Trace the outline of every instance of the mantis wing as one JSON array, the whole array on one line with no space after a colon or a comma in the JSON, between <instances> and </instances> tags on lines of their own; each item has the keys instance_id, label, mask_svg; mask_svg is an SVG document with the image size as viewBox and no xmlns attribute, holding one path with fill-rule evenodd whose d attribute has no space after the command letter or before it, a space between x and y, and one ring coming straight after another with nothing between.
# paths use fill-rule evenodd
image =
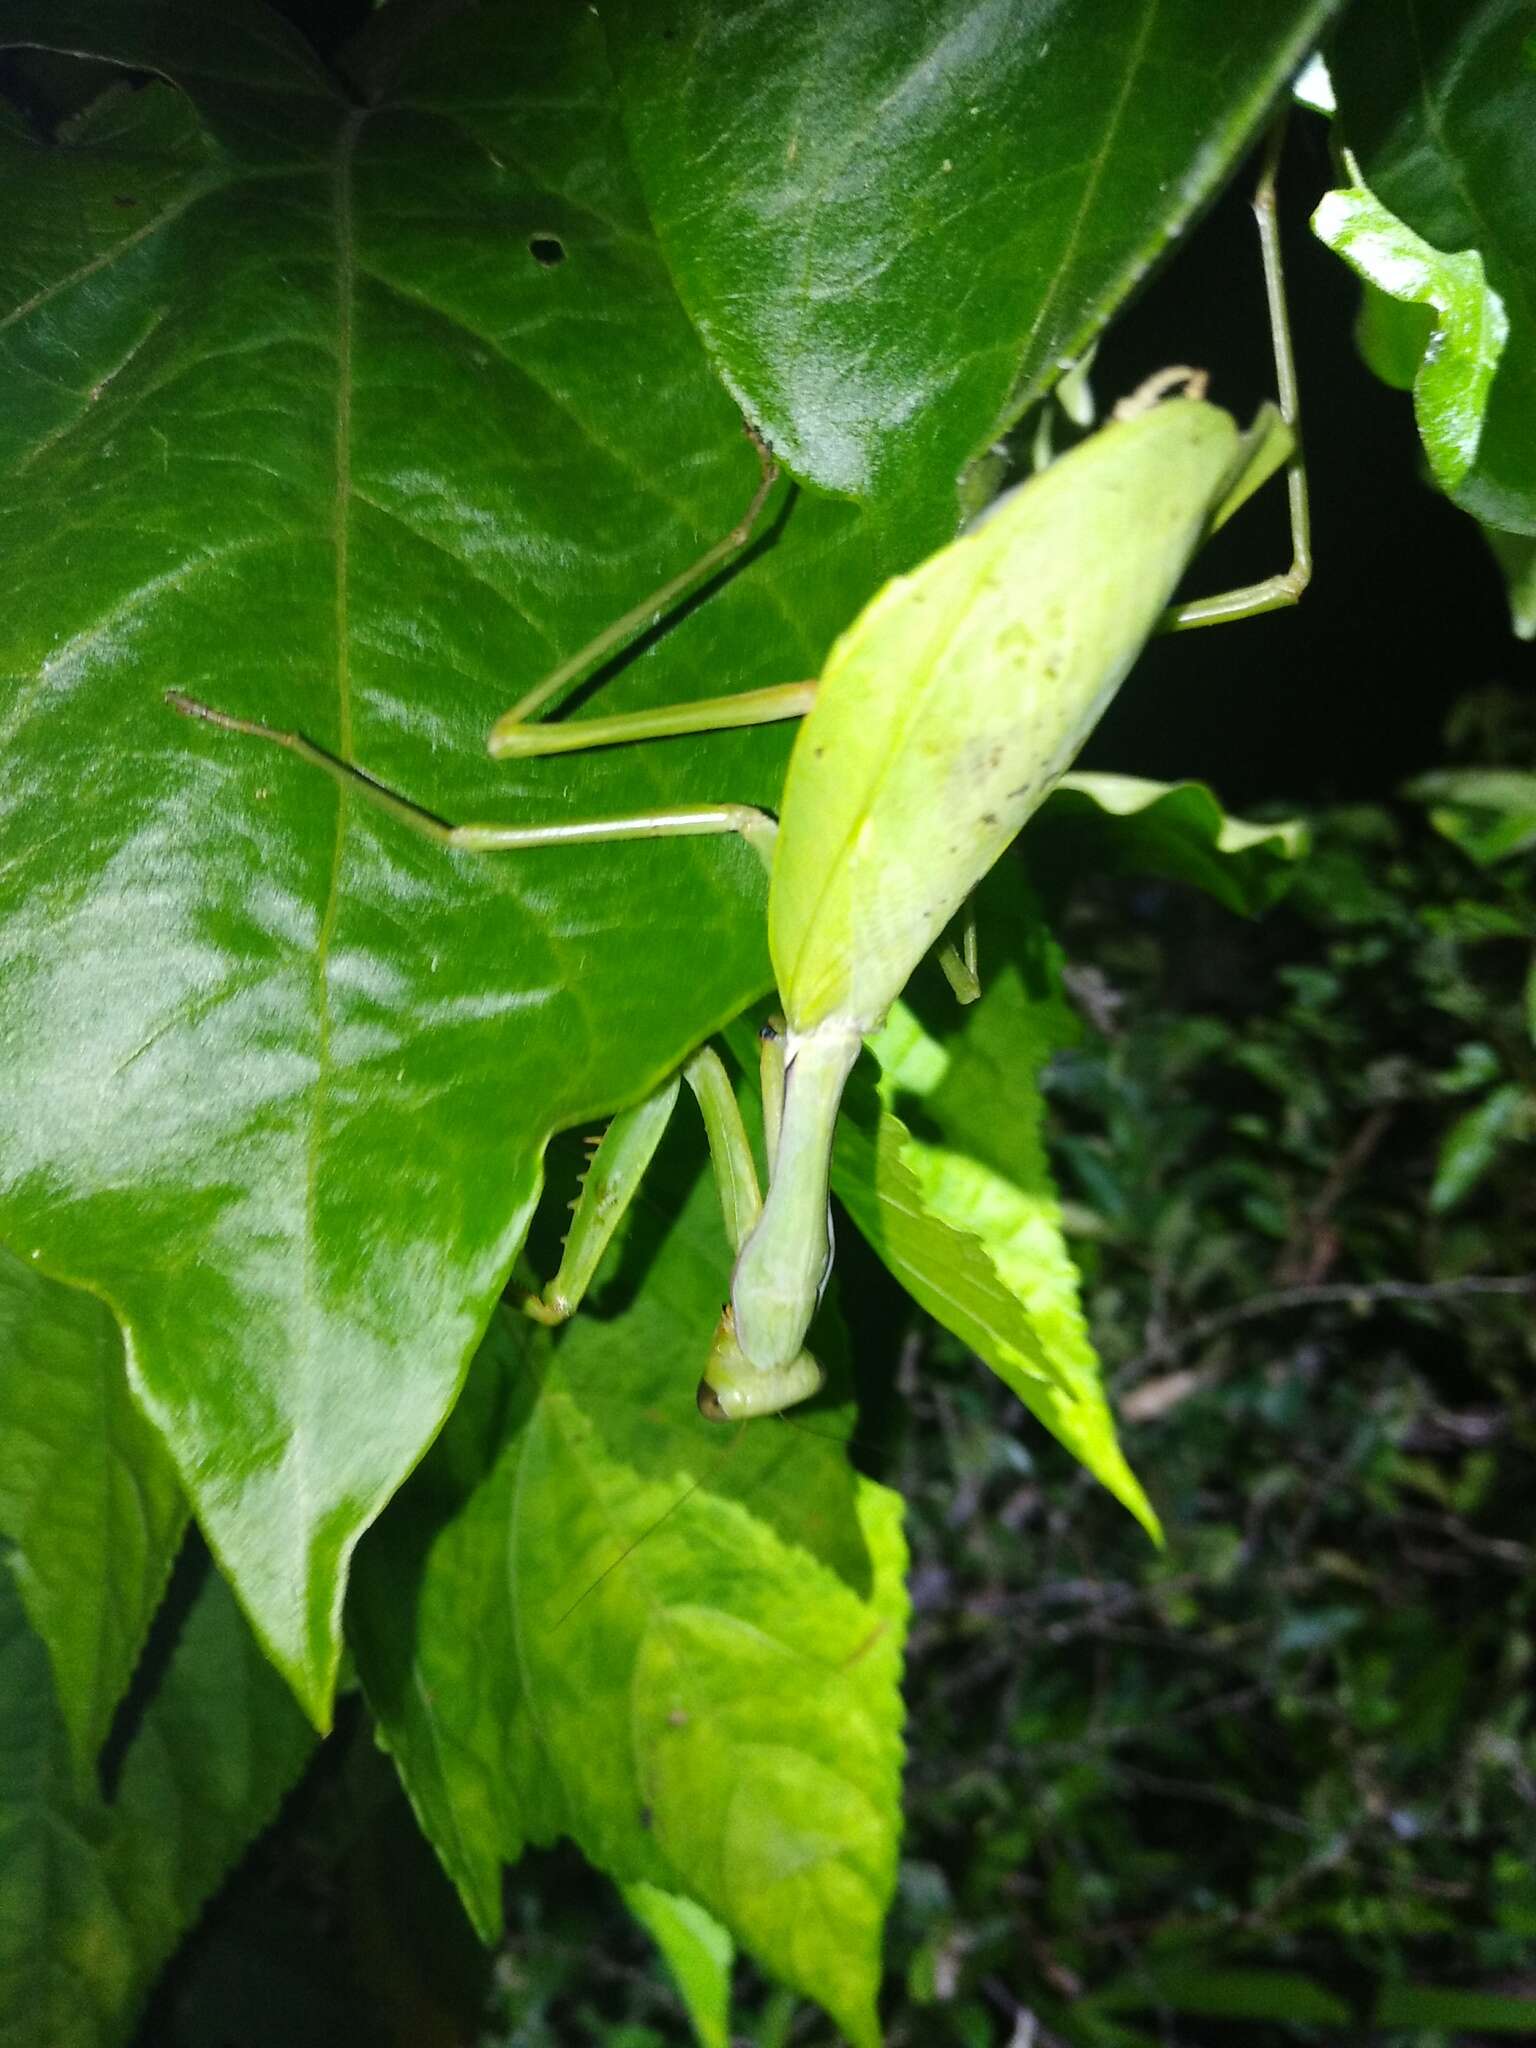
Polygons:
<instances>
[{"instance_id":1,"label":"mantis wing","mask_svg":"<svg viewBox=\"0 0 1536 2048\"><path fill-rule=\"evenodd\" d=\"M863 1033L876 1027L922 956L1072 761L1152 631L1248 454L1231 415L1201 401L1180 399L1112 423L1002 501L980 526L881 591L834 647L790 761L770 898L769 937L776 977L792 1033L803 1036L832 1018Z\"/></svg>"}]
</instances>

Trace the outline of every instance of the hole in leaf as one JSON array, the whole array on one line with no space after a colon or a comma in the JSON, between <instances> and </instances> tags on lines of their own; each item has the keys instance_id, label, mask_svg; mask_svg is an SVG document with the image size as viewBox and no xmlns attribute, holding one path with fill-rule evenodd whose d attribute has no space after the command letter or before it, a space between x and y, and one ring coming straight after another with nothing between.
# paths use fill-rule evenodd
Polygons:
<instances>
[{"instance_id":1,"label":"hole in leaf","mask_svg":"<svg viewBox=\"0 0 1536 2048\"><path fill-rule=\"evenodd\" d=\"M557 237L550 235L536 235L531 237L528 245L530 252L537 262L546 267L553 267L563 262L567 253L563 242Z\"/></svg>"}]
</instances>

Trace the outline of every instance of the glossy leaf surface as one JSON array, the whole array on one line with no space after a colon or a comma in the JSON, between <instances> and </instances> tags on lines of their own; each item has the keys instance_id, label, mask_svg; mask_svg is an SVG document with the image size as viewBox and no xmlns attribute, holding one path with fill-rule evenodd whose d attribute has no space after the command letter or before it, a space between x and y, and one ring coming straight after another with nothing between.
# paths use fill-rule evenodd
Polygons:
<instances>
[{"instance_id":1,"label":"glossy leaf surface","mask_svg":"<svg viewBox=\"0 0 1536 2048\"><path fill-rule=\"evenodd\" d=\"M0 1528L26 1617L48 1648L53 1686L83 1780L126 1687L176 1554L186 1519L185 1505L166 1451L129 1396L121 1332L100 1301L44 1277L35 1267L0 1251Z\"/></svg>"},{"instance_id":2,"label":"glossy leaf surface","mask_svg":"<svg viewBox=\"0 0 1536 2048\"><path fill-rule=\"evenodd\" d=\"M438 1429L524 1232L548 1131L635 1098L765 983L761 882L750 856L718 843L592 848L484 862L448 858L278 753L171 717L167 685L310 733L451 816L557 818L708 797L774 800L787 736L762 732L491 770L482 736L518 688L698 552L741 512L757 470L683 301L675 243L658 248L632 158L652 84L625 31L623 117L602 21L553 4L452 15L396 0L356 61L366 107L256 0L221 6L3 0L0 41L78 50L155 77L96 103L52 146L10 121L0 134L12 226L0 251L0 430L11 478L0 507L8 725L0 764L0 1029L6 1035L0 1233L18 1253L94 1289L124 1326L131 1380L257 1633L319 1723L328 1714L350 1549ZM942 393L880 500L860 509L796 497L756 555L604 686L613 709L815 674L835 632L886 577L953 531L958 462L991 436L1022 337L1018 302L989 340L992 299L979 293L967 317L988 378L948 383L953 327L914 386L892 364L893 418L921 391ZM1164 189L1107 157L1088 212L1058 215L1046 327L1085 333L1229 159L1279 58L1234 46L1209 132L1183 110L1185 156ZM939 304L957 251L976 269L993 247L995 216L981 208L903 259L904 287ZM945 69L913 73L904 105L931 128L953 101ZM1090 219L1100 268L1070 262ZM825 256L845 278L852 228Z\"/></svg>"},{"instance_id":3,"label":"glossy leaf surface","mask_svg":"<svg viewBox=\"0 0 1536 2048\"><path fill-rule=\"evenodd\" d=\"M813 9L682 0L660 19L646 0L627 0L619 12L626 123L639 176L678 289L723 375L799 474L854 497L943 473L954 479L1083 349L1158 255L1206 201L1337 10L1326 0L1286 0L1245 16L1241 32L1197 0L1107 8L1083 0L989 0L827 0Z\"/></svg>"},{"instance_id":4,"label":"glossy leaf surface","mask_svg":"<svg viewBox=\"0 0 1536 2048\"><path fill-rule=\"evenodd\" d=\"M192 1605L155 1696L135 1731L112 1806L80 1788L69 1766L64 1726L52 1690L44 1646L28 1627L10 1577L0 1573L0 2042L7 2048L109 2048L128 2040L140 2006L157 1974L230 1866L272 1816L313 1749L313 1735L260 1651L222 1582L211 1571Z\"/></svg>"},{"instance_id":5,"label":"glossy leaf surface","mask_svg":"<svg viewBox=\"0 0 1536 2048\"><path fill-rule=\"evenodd\" d=\"M760 878L751 855L718 843L562 851L498 863L450 859L283 757L171 716L165 685L306 729L452 814L567 815L694 795L772 796L781 735L491 770L482 737L514 690L737 517L757 469L668 284L627 169L598 24L553 7L510 37L496 12L457 21L418 47L393 101L363 115L263 9L10 7L0 10L0 38L54 37L162 69L173 82L114 99L79 124L67 153L10 138L6 189L27 199L27 232L8 242L4 422L19 473L0 510L8 587L27 592L4 621L10 716L3 759L5 1104L0 1226L15 1247L96 1287L125 1325L134 1382L257 1629L317 1720L328 1713L343 1572L353 1542L436 1430L522 1236L547 1131L639 1092L764 981ZM664 640L610 692L619 703L721 686L750 652L759 675L806 673L871 574L847 517L803 507L781 549ZM645 371L647 404L611 372L615 349ZM813 589L786 597L806 560L819 564ZM530 251L541 236L565 252L553 267Z\"/></svg>"},{"instance_id":6,"label":"glossy leaf surface","mask_svg":"<svg viewBox=\"0 0 1536 2048\"><path fill-rule=\"evenodd\" d=\"M874 2043L881 1922L894 1885L901 1761L899 1675L905 1611L899 1501L853 1472L842 1449L847 1413L823 1406L729 1430L702 1421L692 1400L729 1262L712 1187L703 1175L658 1244L668 1160L700 1151L686 1125L669 1138L623 1260L608 1286L557 1339L499 1318L440 1442L359 1553L348 1625L366 1692L419 1815L483 1935L500 1928L500 1864L564 1833L620 1883L646 1882L699 1903L769 1972L821 2002L856 2044ZM815 1344L828 1359L837 1331L823 1319Z\"/></svg>"},{"instance_id":7,"label":"glossy leaf surface","mask_svg":"<svg viewBox=\"0 0 1536 2048\"><path fill-rule=\"evenodd\" d=\"M1492 381L1476 460L1455 487L1457 501L1491 526L1517 533L1536 534L1536 72L1529 60L1530 10L1516 0L1358 0L1347 12L1329 51L1341 132L1380 203L1440 252L1476 251L1509 320L1509 338Z\"/></svg>"}]
</instances>

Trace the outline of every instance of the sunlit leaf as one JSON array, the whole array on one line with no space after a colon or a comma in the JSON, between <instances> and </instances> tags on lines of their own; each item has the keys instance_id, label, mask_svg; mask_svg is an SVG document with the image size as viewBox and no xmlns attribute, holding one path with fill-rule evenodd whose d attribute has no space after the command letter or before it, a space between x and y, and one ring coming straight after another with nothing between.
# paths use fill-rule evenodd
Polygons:
<instances>
[{"instance_id":1,"label":"sunlit leaf","mask_svg":"<svg viewBox=\"0 0 1536 2048\"><path fill-rule=\"evenodd\" d=\"M851 1472L842 1444L848 1418L822 1406L725 1432L699 1417L693 1401L729 1264L712 1188L701 1179L658 1245L658 1210L649 1205L607 1290L556 1339L503 1319L494 1328L442 1439L360 1552L348 1622L363 1683L419 1816L484 1935L500 1926L499 1868L531 1843L570 1834L592 1862L623 1884L645 1883L696 1902L771 1974L821 2002L856 2044L874 2044L881 1929L896 1870L904 1552L897 1498ZM668 1186L667 1152L652 1170L655 1200ZM823 1322L814 1335L824 1352L837 1333Z\"/></svg>"},{"instance_id":2,"label":"sunlit leaf","mask_svg":"<svg viewBox=\"0 0 1536 2048\"><path fill-rule=\"evenodd\" d=\"M871 1047L879 1067L878 1090L850 1089L834 1161L834 1190L880 1257L919 1303L971 1347L1034 1414L1160 1540L1158 1519L1120 1449L1078 1296L1076 1269L1062 1232L1059 1203L1044 1150L1038 1070L1050 1052L1075 1034L1059 990L1059 956L1035 918L1016 873L995 879L980 895L983 994L977 1003L930 1029L907 1004L898 1004ZM909 1128L914 1108L921 1115L926 1136Z\"/></svg>"}]
</instances>

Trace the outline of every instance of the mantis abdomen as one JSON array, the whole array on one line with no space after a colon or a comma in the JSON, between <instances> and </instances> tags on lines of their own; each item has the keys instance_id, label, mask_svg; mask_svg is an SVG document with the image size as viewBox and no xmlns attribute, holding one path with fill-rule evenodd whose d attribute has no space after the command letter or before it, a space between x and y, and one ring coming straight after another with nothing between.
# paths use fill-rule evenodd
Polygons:
<instances>
[{"instance_id":1,"label":"mantis abdomen","mask_svg":"<svg viewBox=\"0 0 1536 2048\"><path fill-rule=\"evenodd\" d=\"M814 705L798 736L786 781L770 893L770 948L788 1025L779 1154L760 1220L741 1248L731 1286L736 1336L752 1367L778 1373L800 1352L823 1282L829 1247L826 1211L832 1140L841 1093L863 1035L878 1027L918 963L1069 765L1152 632L1245 457L1244 438L1227 412L1188 398L1156 406L1108 426L995 507L982 525L879 593L830 653Z\"/></svg>"},{"instance_id":2,"label":"mantis abdomen","mask_svg":"<svg viewBox=\"0 0 1536 2048\"><path fill-rule=\"evenodd\" d=\"M830 652L813 709L800 730L786 780L770 899L770 948L790 1033L803 1035L833 1015L863 1032L876 1028L921 958L1070 763L1155 627L1239 463L1242 438L1228 413L1198 400L1175 400L1106 427L1000 503L981 526L883 590Z\"/></svg>"}]
</instances>

